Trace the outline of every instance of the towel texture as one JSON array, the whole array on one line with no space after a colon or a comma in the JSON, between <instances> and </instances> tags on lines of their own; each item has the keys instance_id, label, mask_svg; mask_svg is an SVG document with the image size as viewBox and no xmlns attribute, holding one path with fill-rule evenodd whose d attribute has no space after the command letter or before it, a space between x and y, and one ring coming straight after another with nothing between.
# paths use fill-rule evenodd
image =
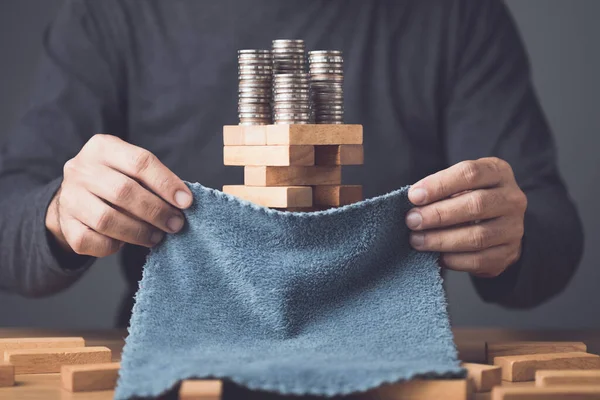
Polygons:
<instances>
[{"instance_id":1,"label":"towel texture","mask_svg":"<svg viewBox=\"0 0 600 400\"><path fill-rule=\"evenodd\" d=\"M190 184L195 203L186 213L187 225L181 233L169 236L149 255L137 295L123 357L116 398L151 397L164 393L183 379L191 377L210 377L225 378L245 387L285 394L309 394L331 396L367 390L388 382L397 382L417 376L436 377L461 377L465 371L460 368L446 310L446 302L435 254L415 252L410 247L403 217L410 207L406 188L342 208L313 213L286 213L257 206L198 184Z\"/></svg>"}]
</instances>

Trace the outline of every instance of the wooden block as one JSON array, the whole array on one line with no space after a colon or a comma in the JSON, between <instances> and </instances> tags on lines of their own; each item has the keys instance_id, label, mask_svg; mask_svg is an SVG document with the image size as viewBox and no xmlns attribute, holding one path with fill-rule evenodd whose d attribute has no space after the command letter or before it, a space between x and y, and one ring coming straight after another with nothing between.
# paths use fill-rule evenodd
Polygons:
<instances>
[{"instance_id":1,"label":"wooden block","mask_svg":"<svg viewBox=\"0 0 600 400\"><path fill-rule=\"evenodd\" d=\"M222 382L219 380L184 380L181 385L179 393L179 400L220 400L222 392Z\"/></svg>"},{"instance_id":2,"label":"wooden block","mask_svg":"<svg viewBox=\"0 0 600 400\"><path fill-rule=\"evenodd\" d=\"M304 167L298 166L283 167L253 166L246 166L244 170L244 184L248 186L292 186L315 185L328 185L341 184L341 167L331 166L308 166Z\"/></svg>"},{"instance_id":3,"label":"wooden block","mask_svg":"<svg viewBox=\"0 0 600 400\"><path fill-rule=\"evenodd\" d=\"M563 385L559 386L544 387L526 386L497 386L493 388L491 398L493 400L596 400L600 399L600 385L578 386L580 385Z\"/></svg>"},{"instance_id":4,"label":"wooden block","mask_svg":"<svg viewBox=\"0 0 600 400\"><path fill-rule=\"evenodd\" d=\"M564 385L600 385L600 369L595 370L540 370L536 371L535 378L536 385L541 387L545 386Z\"/></svg>"},{"instance_id":5,"label":"wooden block","mask_svg":"<svg viewBox=\"0 0 600 400\"><path fill-rule=\"evenodd\" d=\"M61 365L68 365L98 363L105 363L111 361L111 350L106 347L100 346L96 347L62 348L38 349L24 349L6 350L4 354L4 360L14 365L16 374L55 373L60 372Z\"/></svg>"},{"instance_id":6,"label":"wooden block","mask_svg":"<svg viewBox=\"0 0 600 400\"><path fill-rule=\"evenodd\" d=\"M305 166L314 165L314 146L224 146L224 165L241 166Z\"/></svg>"},{"instance_id":7,"label":"wooden block","mask_svg":"<svg viewBox=\"0 0 600 400\"><path fill-rule=\"evenodd\" d=\"M364 156L363 145L325 145L323 146L315 146L315 165L362 165L364 162Z\"/></svg>"},{"instance_id":8,"label":"wooden block","mask_svg":"<svg viewBox=\"0 0 600 400\"><path fill-rule=\"evenodd\" d=\"M116 362L112 363L91 364L73 365L63 365L61 369L61 377L62 387L67 390L73 392L95 391L110 390L114 389L117 381L120 363Z\"/></svg>"},{"instance_id":9,"label":"wooden block","mask_svg":"<svg viewBox=\"0 0 600 400\"><path fill-rule=\"evenodd\" d=\"M569 353L534 354L498 357L494 358L494 364L502 367L502 379L508 381L516 382L531 381L535 379L535 373L537 370L552 369L596 369L600 368L600 356L592 354L580 352L573 352Z\"/></svg>"},{"instance_id":10,"label":"wooden block","mask_svg":"<svg viewBox=\"0 0 600 400\"><path fill-rule=\"evenodd\" d=\"M267 125L267 145L322 145L345 144L363 144L363 129L362 125L341 124L299 124L295 125Z\"/></svg>"},{"instance_id":11,"label":"wooden block","mask_svg":"<svg viewBox=\"0 0 600 400\"><path fill-rule=\"evenodd\" d=\"M354 203L362 200L362 186L358 185L329 185L325 186L313 186L313 204L318 205L341 206Z\"/></svg>"},{"instance_id":12,"label":"wooden block","mask_svg":"<svg viewBox=\"0 0 600 400\"><path fill-rule=\"evenodd\" d=\"M267 145L266 134L266 125L247 126L233 125L223 126L223 141L225 146L255 145Z\"/></svg>"},{"instance_id":13,"label":"wooden block","mask_svg":"<svg viewBox=\"0 0 600 400\"><path fill-rule=\"evenodd\" d=\"M313 189L309 186L292 186L270 187L247 186L239 185L227 185L223 187L223 192L240 198L262 206L278 208L299 207L311 207L313 199Z\"/></svg>"},{"instance_id":14,"label":"wooden block","mask_svg":"<svg viewBox=\"0 0 600 400\"><path fill-rule=\"evenodd\" d=\"M365 400L375 399L380 400L432 400L436 399L453 400L467 400L471 398L471 390L469 382L465 379L459 380L416 380L395 384L385 385L358 396L358 399Z\"/></svg>"},{"instance_id":15,"label":"wooden block","mask_svg":"<svg viewBox=\"0 0 600 400\"><path fill-rule=\"evenodd\" d=\"M502 384L502 371L500 366L492 366L484 364L468 363L462 363L462 365L468 372L468 376L473 382L475 392L489 392L494 386Z\"/></svg>"},{"instance_id":16,"label":"wooden block","mask_svg":"<svg viewBox=\"0 0 600 400\"><path fill-rule=\"evenodd\" d=\"M42 337L40 338L6 338L0 339L0 355L4 350L23 349L48 348L66 348L85 347L85 340L81 337Z\"/></svg>"},{"instance_id":17,"label":"wooden block","mask_svg":"<svg viewBox=\"0 0 600 400\"><path fill-rule=\"evenodd\" d=\"M544 354L568 352L587 352L587 346L581 342L538 342L532 341L530 342L494 342L486 343L486 352L488 364L494 364L494 357L501 356L508 356L530 354Z\"/></svg>"},{"instance_id":18,"label":"wooden block","mask_svg":"<svg viewBox=\"0 0 600 400\"><path fill-rule=\"evenodd\" d=\"M326 206L317 206L313 205L312 207L299 207L279 208L275 208L280 211L295 212L313 212L327 210L336 207Z\"/></svg>"},{"instance_id":19,"label":"wooden block","mask_svg":"<svg viewBox=\"0 0 600 400\"><path fill-rule=\"evenodd\" d=\"M11 364L0 360L0 387L4 387L13 386L15 382L15 376L14 366Z\"/></svg>"}]
</instances>

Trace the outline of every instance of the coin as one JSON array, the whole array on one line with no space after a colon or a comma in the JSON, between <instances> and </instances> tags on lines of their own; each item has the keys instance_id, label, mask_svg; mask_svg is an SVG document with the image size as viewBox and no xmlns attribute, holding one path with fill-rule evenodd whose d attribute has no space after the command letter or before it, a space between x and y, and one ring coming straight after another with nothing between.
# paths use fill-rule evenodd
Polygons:
<instances>
[{"instance_id":1,"label":"coin","mask_svg":"<svg viewBox=\"0 0 600 400\"><path fill-rule=\"evenodd\" d=\"M314 50L308 52L310 58L311 57L321 57L326 56L328 57L333 56L342 57L343 53L342 51L338 50Z\"/></svg>"},{"instance_id":2,"label":"coin","mask_svg":"<svg viewBox=\"0 0 600 400\"><path fill-rule=\"evenodd\" d=\"M307 103L282 103L274 104L272 108L276 111L281 110L288 110L290 109L303 111L304 110L310 110L310 103L306 102Z\"/></svg>"},{"instance_id":3,"label":"coin","mask_svg":"<svg viewBox=\"0 0 600 400\"><path fill-rule=\"evenodd\" d=\"M258 119L263 119L270 118L271 114L269 113L262 113L244 112L239 112L238 115L241 118L248 118L253 119L251 118Z\"/></svg>"}]
</instances>

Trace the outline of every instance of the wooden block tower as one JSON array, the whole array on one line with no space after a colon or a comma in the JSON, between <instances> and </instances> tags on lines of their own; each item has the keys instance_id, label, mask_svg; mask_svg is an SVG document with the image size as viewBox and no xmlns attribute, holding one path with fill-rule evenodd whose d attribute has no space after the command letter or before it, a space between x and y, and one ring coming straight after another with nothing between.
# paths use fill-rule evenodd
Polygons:
<instances>
[{"instance_id":1,"label":"wooden block tower","mask_svg":"<svg viewBox=\"0 0 600 400\"><path fill-rule=\"evenodd\" d=\"M224 126L223 132L224 146L224 164L230 166L244 166L244 185L227 185L222 188L224 192L266 207L292 211L313 211L346 205L362 200L362 185L341 185L341 169L343 165L362 165L364 160L363 151L363 130L361 125L339 124L307 124L285 125L275 125L234 125Z\"/></svg>"}]
</instances>

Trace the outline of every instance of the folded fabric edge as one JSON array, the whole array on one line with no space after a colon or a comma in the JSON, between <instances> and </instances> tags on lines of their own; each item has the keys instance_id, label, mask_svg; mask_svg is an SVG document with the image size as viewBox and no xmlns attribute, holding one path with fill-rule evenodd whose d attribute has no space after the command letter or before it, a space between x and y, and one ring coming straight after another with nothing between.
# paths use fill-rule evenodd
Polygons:
<instances>
[{"instance_id":1,"label":"folded fabric edge","mask_svg":"<svg viewBox=\"0 0 600 400\"><path fill-rule=\"evenodd\" d=\"M257 391L264 391L282 395L286 395L307 396L305 395L330 397L341 396L366 392L387 384L397 384L417 379L431 380L436 379L462 379L466 377L466 370L459 366L450 369L443 373L438 373L430 371L416 371L405 377L395 374L391 374L386 377L355 385L337 389L330 389L290 387L283 385L275 385L267 383L262 383L250 382L244 379L233 376L227 376L218 373L214 373L201 376L194 374L190 374L182 377L172 382L162 391L158 393L154 392L149 392L133 393L123 396L115 393L115 400L127 400L137 398L143 398L161 396L173 390L181 381L191 379L213 379L230 381L247 389Z\"/></svg>"},{"instance_id":2,"label":"folded fabric edge","mask_svg":"<svg viewBox=\"0 0 600 400\"><path fill-rule=\"evenodd\" d=\"M409 189L410 185L402 187L382 195L373 197L354 203L347 205L320 211L293 212L287 211L282 211L262 206L256 204L232 195L223 192L217 189L206 187L199 183L186 182L185 182L191 190L198 189L204 190L208 193L218 198L235 202L244 207L249 207L255 210L262 211L268 214L291 216L304 218L323 215L341 213L349 210L378 204L392 197L398 196Z\"/></svg>"}]
</instances>

